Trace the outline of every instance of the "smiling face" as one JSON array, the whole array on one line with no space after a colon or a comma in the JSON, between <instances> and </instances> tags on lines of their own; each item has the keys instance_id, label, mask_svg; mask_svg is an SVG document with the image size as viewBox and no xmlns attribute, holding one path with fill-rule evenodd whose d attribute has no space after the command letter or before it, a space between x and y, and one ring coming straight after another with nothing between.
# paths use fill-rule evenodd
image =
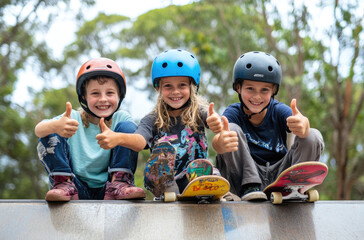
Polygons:
<instances>
[{"instance_id":1,"label":"smiling face","mask_svg":"<svg viewBox=\"0 0 364 240\"><path fill-rule=\"evenodd\" d=\"M171 107L175 109L177 109L181 107L189 100L190 96L190 78L188 77L182 76L179 76L175 77L163 77L160 81L159 86L163 101ZM182 109L180 110L176 110L175 114L181 113Z\"/></svg>"},{"instance_id":2,"label":"smiling face","mask_svg":"<svg viewBox=\"0 0 364 240\"><path fill-rule=\"evenodd\" d=\"M273 94L275 89L274 84L270 83L253 81L248 80L244 80L241 85L238 85L237 88L238 93L240 93L243 101L246 106L247 106L249 110L248 110L244 108L244 110L247 114L258 113L259 113L268 105Z\"/></svg>"},{"instance_id":3,"label":"smiling face","mask_svg":"<svg viewBox=\"0 0 364 240\"><path fill-rule=\"evenodd\" d=\"M100 118L104 117L104 118L108 117L116 111L120 100L118 88L117 84L114 79L105 77L98 79L92 79L88 81L85 88L86 92L85 97L89 108L91 112L92 112Z\"/></svg>"}]
</instances>

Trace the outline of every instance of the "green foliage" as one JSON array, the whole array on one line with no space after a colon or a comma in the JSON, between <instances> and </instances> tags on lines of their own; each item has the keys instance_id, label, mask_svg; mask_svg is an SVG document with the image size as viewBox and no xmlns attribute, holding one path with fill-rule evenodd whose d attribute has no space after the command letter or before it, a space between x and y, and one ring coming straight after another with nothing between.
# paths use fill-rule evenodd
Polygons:
<instances>
[{"instance_id":1,"label":"green foliage","mask_svg":"<svg viewBox=\"0 0 364 240\"><path fill-rule=\"evenodd\" d=\"M75 15L79 25L75 41L64 50L64 59L58 61L53 58L46 44L35 37L53 22L43 23L36 17L39 10L60 8L62 2L68 6L70 1L39 1L31 2L19 1L1 1L0 6L0 136L0 198L43 198L47 187L46 177L35 151L37 139L34 135L34 125L43 119L62 114L65 110L65 102L70 101L75 110L79 107L73 84L62 89L45 88L43 92L35 94L30 110L15 105L9 100L17 82L19 70L30 67L43 79L52 79L52 71L66 76L65 80L70 83L74 83L74 76L68 78L65 73L72 72L86 58L102 56L126 63L123 69L129 84L133 85L134 80L149 79L151 66L156 55L165 50L173 48L182 48L195 53L200 63L202 72L201 85L199 93L215 103L215 110L221 113L226 106L233 102L239 101L236 94L232 89L232 70L237 58L244 52L256 50L269 52L280 61L283 71L283 81L277 98L288 105L292 98L297 98L300 111L309 117L311 126L319 129L323 134L326 145L325 157L330 168L329 174L320 192L324 199L334 199L337 191L337 174L344 171L349 177L344 181L353 199L362 199L364 190L363 137L364 113L356 108L361 105L363 93L363 31L362 16L356 15L357 1L324 3L333 9L334 21L330 29L325 29L322 33L325 39L335 40L338 44L336 51L312 35L312 25L310 11L304 3L288 0L287 12L282 14L280 7L270 1L212 0L201 0L182 6L171 5L162 9L154 9L132 20L125 16L100 14L90 21L84 21L82 15L87 11L82 7ZM28 16L14 14L15 23L4 20L10 6L26 6L31 8L30 4L34 4L34 8ZM149 150L140 152L135 181L138 186L143 186L143 174L145 163L149 156ZM338 160L334 153L340 146L340 142L346 145L344 154L348 160L345 169L338 169ZM352 129L344 139L334 140L340 131L353 122ZM347 85L352 87L350 103L344 101L345 92L349 91ZM151 96L155 94L154 89L148 84L145 90ZM209 145L209 158L213 160L216 154ZM93 5L93 0L82 1L83 6ZM345 121L343 107L348 106L348 117ZM211 142L212 134L208 132L208 137ZM335 52L339 55L339 59L335 59ZM51 20L55 17L50 14L48 18ZM149 192L148 199L153 199Z\"/></svg>"},{"instance_id":2,"label":"green foliage","mask_svg":"<svg viewBox=\"0 0 364 240\"><path fill-rule=\"evenodd\" d=\"M51 25L53 17L53 9L57 9L61 6L67 6L70 0L58 1L24 1L16 0L14 1L1 1L0 8L0 47L1 51L0 58L0 141L0 198L43 198L45 193L48 188L44 170L38 159L36 150L37 144L37 139L34 133L34 129L35 123L39 122L46 115L46 110L42 108L37 109L35 105L26 109L11 102L10 99L18 79L18 72L26 68L31 69L41 77L48 75L50 70L58 69L61 65L50 56L51 52L43 41L36 37ZM39 12L49 10L47 13L48 21L42 22L38 16ZM65 99L64 95L64 91L59 91L57 97L59 99ZM82 2L87 5L94 4L92 0ZM55 101L54 95L50 94L49 99ZM49 114L54 111L53 106L50 106ZM64 102L62 112L64 112L65 106L65 101Z\"/></svg>"},{"instance_id":3,"label":"green foliage","mask_svg":"<svg viewBox=\"0 0 364 240\"><path fill-rule=\"evenodd\" d=\"M48 90L44 89L43 92L37 94L34 99L34 104L38 110L38 114L39 120L52 118L56 116L60 115L64 113L66 109L66 103L67 101L71 103L73 109L77 110L80 106L74 85L69 85L68 87L59 89L50 89Z\"/></svg>"}]
</instances>

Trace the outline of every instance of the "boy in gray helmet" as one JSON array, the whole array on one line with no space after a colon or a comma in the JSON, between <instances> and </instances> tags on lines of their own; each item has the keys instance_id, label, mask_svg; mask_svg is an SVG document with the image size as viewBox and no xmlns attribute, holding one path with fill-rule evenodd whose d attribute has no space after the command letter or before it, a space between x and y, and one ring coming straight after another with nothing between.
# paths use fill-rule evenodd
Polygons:
<instances>
[{"instance_id":1,"label":"boy in gray helmet","mask_svg":"<svg viewBox=\"0 0 364 240\"><path fill-rule=\"evenodd\" d=\"M239 196L243 200L267 200L266 196L261 190L274 181L282 171L294 164L307 161L319 161L324 145L321 133L316 129L310 128L309 119L300 113L296 104L296 99L292 99L290 107L273 99L278 92L282 77L281 65L272 55L262 52L255 51L246 53L239 57L234 67L233 81L233 88L239 95L240 103L235 103L227 107L222 116L222 129L220 133L214 136L212 145L218 154L216 164L221 173L231 183L231 192ZM287 133L293 133L295 136L293 144L289 150L287 146Z\"/></svg>"}]
</instances>

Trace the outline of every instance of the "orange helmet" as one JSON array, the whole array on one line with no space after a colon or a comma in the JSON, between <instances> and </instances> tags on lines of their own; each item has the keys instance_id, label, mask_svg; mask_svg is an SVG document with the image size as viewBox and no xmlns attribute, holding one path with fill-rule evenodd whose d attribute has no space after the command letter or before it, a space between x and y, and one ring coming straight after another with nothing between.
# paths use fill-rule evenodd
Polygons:
<instances>
[{"instance_id":1,"label":"orange helmet","mask_svg":"<svg viewBox=\"0 0 364 240\"><path fill-rule=\"evenodd\" d=\"M90 111L88 107L87 102L83 97L84 93L84 89L83 85L85 81L91 78L98 76L104 76L109 77L115 79L119 88L120 96L120 100L117 109L119 108L121 103L125 97L126 91L126 86L125 77L122 71L118 65L112 60L107 58L97 58L86 61L81 67L77 75L76 86L76 90L81 107L87 112L97 117L95 114ZM109 119L113 116L111 116L107 118Z\"/></svg>"}]
</instances>

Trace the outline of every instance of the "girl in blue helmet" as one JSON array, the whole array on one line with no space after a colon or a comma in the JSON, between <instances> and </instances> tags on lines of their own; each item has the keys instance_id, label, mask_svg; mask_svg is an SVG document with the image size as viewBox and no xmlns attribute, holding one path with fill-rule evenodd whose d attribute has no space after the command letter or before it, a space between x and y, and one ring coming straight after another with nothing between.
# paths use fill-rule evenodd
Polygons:
<instances>
[{"instance_id":1,"label":"girl in blue helmet","mask_svg":"<svg viewBox=\"0 0 364 240\"><path fill-rule=\"evenodd\" d=\"M118 140L119 144L130 148L138 152L146 148L150 148L152 152L150 159L148 160L145 172L145 185L147 189L151 190L156 197L160 197L164 190L160 190L165 187L171 189L168 191L182 192L188 182L185 175L185 171L189 163L196 159L206 159L208 145L205 133L205 128L209 126L212 131L220 132L220 117L215 113L213 113L212 106L210 112L206 101L197 94L200 80L200 67L198 61L195 56L186 51L173 49L164 52L157 56L153 63L151 72L152 78L152 83L159 95L155 106L151 113L142 118L138 127L134 134L124 134ZM167 161L166 165L160 165L155 161L161 161L162 158Z\"/></svg>"},{"instance_id":2,"label":"girl in blue helmet","mask_svg":"<svg viewBox=\"0 0 364 240\"><path fill-rule=\"evenodd\" d=\"M238 138L238 151L232 151L223 146L229 136L225 130L214 136L212 145L217 152L217 167L220 171L222 176L229 180L231 187L231 192L239 196L243 200L250 200L267 199L265 194L261 190L274 181L282 171L294 164L306 161L318 161L325 145L321 133L317 130L310 127L308 118L302 115L297 108L295 99L292 100L290 107L273 99L278 92L282 76L280 63L272 55L262 52L255 51L246 53L239 57L235 64L233 73L234 79L233 88L239 95L240 103L235 103L227 107L222 116L224 128L227 124L231 131L235 131ZM287 141L287 132L292 132L295 136L293 144L288 150Z\"/></svg>"}]
</instances>

